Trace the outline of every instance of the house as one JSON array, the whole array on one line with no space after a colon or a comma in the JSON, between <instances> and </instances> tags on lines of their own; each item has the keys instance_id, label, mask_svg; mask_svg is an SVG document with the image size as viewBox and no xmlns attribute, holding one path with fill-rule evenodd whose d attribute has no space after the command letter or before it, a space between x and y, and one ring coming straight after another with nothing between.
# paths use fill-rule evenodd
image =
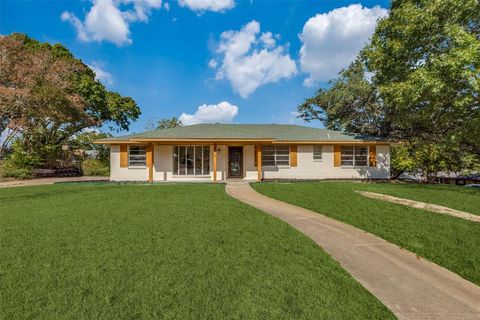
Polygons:
<instances>
[{"instance_id":1,"label":"house","mask_svg":"<svg viewBox=\"0 0 480 320\"><path fill-rule=\"evenodd\" d=\"M218 124L199 124L99 140L95 143L111 145L111 181L220 181L231 178L237 178L249 180L278 179L353 179L357 178L388 179L390 175L390 142L376 137L347 134L336 131L294 125Z\"/></svg>"}]
</instances>

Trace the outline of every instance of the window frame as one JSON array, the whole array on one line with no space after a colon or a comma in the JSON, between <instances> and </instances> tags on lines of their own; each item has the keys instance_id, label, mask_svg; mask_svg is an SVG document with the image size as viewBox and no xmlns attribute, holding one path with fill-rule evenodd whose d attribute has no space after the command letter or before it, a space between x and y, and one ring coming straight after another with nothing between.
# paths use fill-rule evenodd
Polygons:
<instances>
[{"instance_id":1,"label":"window frame","mask_svg":"<svg viewBox=\"0 0 480 320\"><path fill-rule=\"evenodd\" d=\"M211 160L210 153L210 145L172 145L172 162L173 166L172 171L172 175L180 177L191 176L199 177L204 176L209 176L211 171L210 164ZM181 164L181 154L185 155L184 156L185 160L182 167ZM200 147L201 151L201 156L199 159L197 156L197 151ZM197 168L197 159L201 162L200 168ZM191 168L189 168L189 164L191 164ZM185 151L183 153L179 150ZM189 154L191 150L192 155ZM184 172L179 172L182 170ZM204 170L208 170L207 172Z\"/></svg>"},{"instance_id":2,"label":"window frame","mask_svg":"<svg viewBox=\"0 0 480 320\"><path fill-rule=\"evenodd\" d=\"M323 145L313 145L312 156L313 161L316 162L322 162L323 160ZM314 149L319 148L320 148L320 158L315 158L316 150ZM317 152L318 154L318 149Z\"/></svg>"},{"instance_id":3,"label":"window frame","mask_svg":"<svg viewBox=\"0 0 480 320\"><path fill-rule=\"evenodd\" d=\"M147 146L145 145L129 145L128 148L128 167L131 168L146 168L147 166ZM131 149L133 148L143 148L144 150L144 154L143 156L145 161L139 164L132 164L132 159ZM134 156L142 156L142 154L135 154L132 156L136 157Z\"/></svg>"},{"instance_id":4,"label":"window frame","mask_svg":"<svg viewBox=\"0 0 480 320\"><path fill-rule=\"evenodd\" d=\"M340 151L340 166L343 168L364 168L369 167L369 146L344 145L346 146L341 146ZM363 157L363 155L361 155L357 154L357 147L358 149L362 148L366 148L366 152L364 156L365 158L365 165L358 165L356 164L357 160L357 157ZM351 157L352 164L351 165L343 164L345 154L344 156L343 148L352 148L351 154L349 154L345 155ZM362 161L363 163L363 158Z\"/></svg>"},{"instance_id":5,"label":"window frame","mask_svg":"<svg viewBox=\"0 0 480 320\"><path fill-rule=\"evenodd\" d=\"M291 146L289 145L262 145L261 147L262 157L261 162L262 160L262 167L290 167L291 155ZM265 153L266 153L264 149L265 148L273 148L273 154L269 157L273 156L273 162L273 164L265 164L265 159L264 161ZM283 154L278 155L277 148L284 148L286 147L288 148L287 153L287 155ZM278 164L279 161L285 162L285 159L278 159L279 156L282 157L288 156L288 160L286 160L287 164ZM269 160L270 163L272 160Z\"/></svg>"}]
</instances>

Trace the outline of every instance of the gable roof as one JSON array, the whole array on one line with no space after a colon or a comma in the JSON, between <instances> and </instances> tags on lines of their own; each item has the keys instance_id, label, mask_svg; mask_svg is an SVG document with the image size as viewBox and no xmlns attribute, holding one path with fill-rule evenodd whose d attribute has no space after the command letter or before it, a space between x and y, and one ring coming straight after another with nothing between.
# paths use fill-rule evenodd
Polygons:
<instances>
[{"instance_id":1,"label":"gable roof","mask_svg":"<svg viewBox=\"0 0 480 320\"><path fill-rule=\"evenodd\" d=\"M364 142L368 141L373 142L386 142L384 138L354 134L350 134L332 130L314 128L296 125L271 124L267 125L263 124L199 124L146 132L98 140L97 143L109 143L132 141L132 142L151 141L194 140L252 140L278 142Z\"/></svg>"}]
</instances>

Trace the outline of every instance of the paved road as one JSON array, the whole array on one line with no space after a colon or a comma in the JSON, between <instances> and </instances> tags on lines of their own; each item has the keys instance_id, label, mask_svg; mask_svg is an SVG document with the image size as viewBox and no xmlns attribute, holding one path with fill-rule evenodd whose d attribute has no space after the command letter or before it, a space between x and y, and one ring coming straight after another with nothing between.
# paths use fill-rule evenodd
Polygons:
<instances>
[{"instance_id":1,"label":"paved road","mask_svg":"<svg viewBox=\"0 0 480 320\"><path fill-rule=\"evenodd\" d=\"M335 259L355 278L368 290L387 306L400 319L480 319L480 287L441 267L424 259L419 258L412 253L364 231L312 211L282 202L259 194L246 183L227 183L226 190L229 195L239 200L268 213L288 223L312 239Z\"/></svg>"},{"instance_id":2,"label":"paved road","mask_svg":"<svg viewBox=\"0 0 480 320\"><path fill-rule=\"evenodd\" d=\"M46 185L53 184L59 182L76 182L99 181L109 181L109 177L87 176L83 176L81 177L70 177L48 178L43 178L28 180L18 180L12 181L0 182L0 188L17 187L25 186Z\"/></svg>"}]
</instances>

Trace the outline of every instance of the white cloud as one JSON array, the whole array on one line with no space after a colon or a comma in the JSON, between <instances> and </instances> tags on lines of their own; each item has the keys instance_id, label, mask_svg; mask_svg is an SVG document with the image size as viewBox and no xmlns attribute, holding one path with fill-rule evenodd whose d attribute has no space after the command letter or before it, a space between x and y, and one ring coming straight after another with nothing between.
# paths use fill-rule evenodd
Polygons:
<instances>
[{"instance_id":1,"label":"white cloud","mask_svg":"<svg viewBox=\"0 0 480 320\"><path fill-rule=\"evenodd\" d=\"M218 64L216 60L215 59L211 59L208 64L209 68L214 69L216 68Z\"/></svg>"},{"instance_id":2,"label":"white cloud","mask_svg":"<svg viewBox=\"0 0 480 320\"><path fill-rule=\"evenodd\" d=\"M98 41L96 42L107 41L112 42L119 46L131 43L129 24L136 21L147 22L152 9L160 9L162 6L162 0L93 0L93 5L87 13L83 22L72 13L66 11L62 13L61 20L70 22L76 30L78 39L85 42L92 41ZM121 6L127 6L125 10L121 10Z\"/></svg>"},{"instance_id":3,"label":"white cloud","mask_svg":"<svg viewBox=\"0 0 480 320\"><path fill-rule=\"evenodd\" d=\"M210 11L219 12L223 12L236 6L234 0L179 0L179 5L183 7L187 7L192 10L198 12Z\"/></svg>"},{"instance_id":4,"label":"white cloud","mask_svg":"<svg viewBox=\"0 0 480 320\"><path fill-rule=\"evenodd\" d=\"M232 123L234 118L238 113L238 107L229 103L229 102L224 101L217 104L209 105L204 104L198 107L197 111L193 115L191 114L182 113L179 119L184 125L191 125L201 123Z\"/></svg>"},{"instance_id":5,"label":"white cloud","mask_svg":"<svg viewBox=\"0 0 480 320\"><path fill-rule=\"evenodd\" d=\"M229 80L235 92L239 93L242 97L246 98L260 86L264 84L277 82L283 78L288 78L295 74L297 70L295 62L291 59L284 46L275 46L276 42L271 32L268 32L260 34L260 24L256 21L251 21L244 26L240 31L226 31L221 34L220 41L217 51L222 61L220 66L217 71L216 78Z\"/></svg>"},{"instance_id":6,"label":"white cloud","mask_svg":"<svg viewBox=\"0 0 480 320\"><path fill-rule=\"evenodd\" d=\"M96 75L96 79L106 84L111 85L114 83L112 75L107 71L104 69L103 64L96 62L92 62L92 63L87 65L94 71Z\"/></svg>"},{"instance_id":7,"label":"white cloud","mask_svg":"<svg viewBox=\"0 0 480 320\"><path fill-rule=\"evenodd\" d=\"M302 44L300 51L300 64L303 71L309 74L308 78L304 81L305 86L312 85L318 81L327 81L335 77L339 71L347 66L353 61L360 50L365 44L374 31L378 19L387 15L388 11L378 6L371 8L362 7L362 4L352 4L347 7L337 8L327 13L319 14L309 19L305 24L300 37Z\"/></svg>"}]
</instances>

